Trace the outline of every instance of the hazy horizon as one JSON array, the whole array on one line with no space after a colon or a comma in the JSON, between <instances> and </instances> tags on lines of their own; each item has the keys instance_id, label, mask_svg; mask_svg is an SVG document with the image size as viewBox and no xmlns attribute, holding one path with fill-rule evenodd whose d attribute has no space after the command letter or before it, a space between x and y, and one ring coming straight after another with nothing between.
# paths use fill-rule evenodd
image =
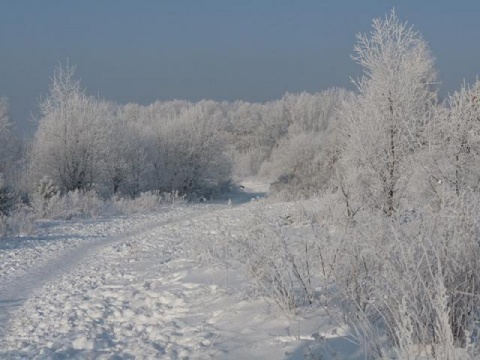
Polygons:
<instances>
[{"instance_id":1,"label":"hazy horizon","mask_svg":"<svg viewBox=\"0 0 480 360\"><path fill-rule=\"evenodd\" d=\"M477 19L480 4L465 1L451 2L425 1L420 3L410 0L402 2L371 0L355 3L336 1L291 3L287 1L201 1L136 2L124 1L48 1L3 2L0 6L0 95L9 98L12 118L19 133L30 136L34 125L28 121L38 109L38 99L48 93L48 85L56 65L67 60L77 66L77 75L89 94L120 103L134 102L142 104L175 99L197 101L202 99L261 102L279 98L286 92L317 92L334 86L352 89L350 78L360 76L360 68L350 59L357 33L370 31L372 18L382 17L394 7L399 17L413 25L427 41L436 60L442 95L456 90L464 80L469 84L475 80L480 49L475 45L480 28Z\"/></svg>"}]
</instances>

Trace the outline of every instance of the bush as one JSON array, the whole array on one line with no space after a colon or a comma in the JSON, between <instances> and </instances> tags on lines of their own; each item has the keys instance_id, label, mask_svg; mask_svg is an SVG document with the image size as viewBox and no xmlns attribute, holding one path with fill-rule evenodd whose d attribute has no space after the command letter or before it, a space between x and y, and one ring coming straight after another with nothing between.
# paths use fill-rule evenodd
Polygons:
<instances>
[{"instance_id":1,"label":"bush","mask_svg":"<svg viewBox=\"0 0 480 360\"><path fill-rule=\"evenodd\" d=\"M76 190L68 192L64 196L57 192L53 191L54 187L45 187L42 185L38 188L40 189L32 200L32 206L38 218L59 219L63 219L68 220L76 218L89 218L98 216L105 212L106 206L105 202L99 198L95 191L86 191Z\"/></svg>"},{"instance_id":2,"label":"bush","mask_svg":"<svg viewBox=\"0 0 480 360\"><path fill-rule=\"evenodd\" d=\"M390 217L380 210L360 212L353 217L347 215L339 195L329 195L283 211L284 204L273 205L273 212L261 203L253 204L252 215L237 233L219 224L220 231L199 237L187 245L191 253L206 264L234 269L244 272L251 281L256 292L272 300L288 315L313 307L324 307L337 324L346 324L356 338L373 358L383 358L388 355L400 358L426 358L453 359L474 358L477 353L480 318L480 243L477 238L480 231L480 197L470 193L458 198L454 192L445 194L441 209L425 206Z\"/></svg>"},{"instance_id":3,"label":"bush","mask_svg":"<svg viewBox=\"0 0 480 360\"><path fill-rule=\"evenodd\" d=\"M155 192L151 191L141 193L136 199L115 197L112 200L115 210L123 214L130 214L155 211L167 205L171 205L183 203L185 200L185 196L180 196L177 190L170 193L164 193L161 196L160 192Z\"/></svg>"},{"instance_id":4,"label":"bush","mask_svg":"<svg viewBox=\"0 0 480 360\"><path fill-rule=\"evenodd\" d=\"M27 235L34 233L36 216L33 210L29 207L24 204L19 203L14 207L9 216L4 219L6 228L5 229L5 235L9 234L14 236Z\"/></svg>"},{"instance_id":5,"label":"bush","mask_svg":"<svg viewBox=\"0 0 480 360\"><path fill-rule=\"evenodd\" d=\"M272 155L271 165L265 165L262 170L269 167L271 170L271 175L276 181L272 183L271 192L279 198L287 200L293 200L301 198L307 198L322 190L328 183L329 174L326 168L323 164L322 150L323 144L322 137L317 134L301 134L290 138L284 139L274 151Z\"/></svg>"},{"instance_id":6,"label":"bush","mask_svg":"<svg viewBox=\"0 0 480 360\"><path fill-rule=\"evenodd\" d=\"M56 203L52 199L60 197L60 189L56 186L52 180L45 176L40 180L35 189L31 194L31 205L39 217L48 217L48 214L52 213L55 210L48 208Z\"/></svg>"},{"instance_id":7,"label":"bush","mask_svg":"<svg viewBox=\"0 0 480 360\"><path fill-rule=\"evenodd\" d=\"M233 233L219 222L220 232L203 237L195 237L194 241L188 244L188 249L197 259L206 264L240 270L251 280L256 292L274 301L284 312L289 314L305 306L310 306L317 302L316 289L319 285L317 271L318 250L315 237L307 220L309 215L302 212L294 214L295 222L300 221L303 225L298 228L291 227L292 215L285 214L271 218L266 215L266 207L261 203L253 204L252 216L246 224L247 232L242 225L242 230L237 233Z\"/></svg>"},{"instance_id":8,"label":"bush","mask_svg":"<svg viewBox=\"0 0 480 360\"><path fill-rule=\"evenodd\" d=\"M358 330L357 336L364 342L375 356L384 357L386 348L393 348L400 358L417 358L421 356L440 356L439 358L452 359L473 355L473 348L477 346L478 316L480 305L480 245L478 241L479 222L478 215L480 199L467 193L464 197L447 196L444 205L438 212L427 207L393 217L388 217L380 213L358 214L355 222L349 222L345 229L346 237L333 247L328 242L319 244L332 259L332 251L340 255L328 267L332 269L329 281L335 285L336 291L331 297L331 302L340 304L348 323ZM381 340L384 334L388 335L387 345Z\"/></svg>"},{"instance_id":9,"label":"bush","mask_svg":"<svg viewBox=\"0 0 480 360\"><path fill-rule=\"evenodd\" d=\"M6 216L9 214L15 203L15 198L13 193L9 187L5 185L2 178L0 173L0 216Z\"/></svg>"}]
</instances>

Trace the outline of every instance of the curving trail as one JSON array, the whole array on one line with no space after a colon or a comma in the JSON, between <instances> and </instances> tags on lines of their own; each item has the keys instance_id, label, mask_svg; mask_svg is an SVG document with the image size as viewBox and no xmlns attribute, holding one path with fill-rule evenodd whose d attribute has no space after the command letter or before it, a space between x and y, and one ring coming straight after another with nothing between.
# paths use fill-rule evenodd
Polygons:
<instances>
[{"instance_id":1,"label":"curving trail","mask_svg":"<svg viewBox=\"0 0 480 360\"><path fill-rule=\"evenodd\" d=\"M178 207L162 213L98 223L66 224L49 229L39 241L23 248L0 249L0 255L4 256L4 270L15 264L16 271L4 272L0 279L0 326L0 359L7 359L207 359L261 359L280 358L297 359L304 358L308 344L315 344L314 334L323 315L314 313L310 318L295 319L282 316L274 305L262 298L250 297L248 283L241 273L221 268L202 267L189 258L187 246L204 237L219 236L222 230L241 233L252 219L255 203L247 202L250 193L246 191L231 200L240 206L214 205L202 205ZM28 260L35 250L44 256L36 262ZM22 253L29 267L20 266Z\"/></svg>"},{"instance_id":2,"label":"curving trail","mask_svg":"<svg viewBox=\"0 0 480 360\"><path fill-rule=\"evenodd\" d=\"M25 344L17 341L22 337L21 333L27 334L27 339L31 340L31 330L35 322L42 321L38 325L43 329L49 318L30 313L26 321L32 323L27 329L18 328L18 321L34 308L39 309L43 302L47 301L48 306L58 309L71 306L71 290L81 291L85 280L93 276L99 276L103 279L119 272L114 267L121 264L126 260L124 250L128 252L132 245L143 239L149 239L163 227L187 221L202 214L218 211L226 206L204 205L172 208L160 213L134 217L130 219L114 219L110 221L104 221L77 223L65 223L47 230L35 237L2 241L0 249L1 270L0 277L0 357L22 358L36 356L38 351L19 351ZM16 351L5 351L10 345L14 339ZM66 313L56 313L52 319L61 319ZM58 304L60 293L66 297ZM49 290L55 287L55 295ZM38 314L46 314L42 309Z\"/></svg>"}]
</instances>

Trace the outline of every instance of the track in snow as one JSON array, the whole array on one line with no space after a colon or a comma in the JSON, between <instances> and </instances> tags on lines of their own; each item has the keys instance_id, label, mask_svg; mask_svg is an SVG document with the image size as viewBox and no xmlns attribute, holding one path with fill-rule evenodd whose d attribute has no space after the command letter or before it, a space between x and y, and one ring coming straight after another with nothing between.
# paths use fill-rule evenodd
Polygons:
<instances>
[{"instance_id":1,"label":"track in snow","mask_svg":"<svg viewBox=\"0 0 480 360\"><path fill-rule=\"evenodd\" d=\"M186 208L169 215L153 216L143 222L131 223L132 230L101 237L90 237L41 266L13 279L1 294L2 324L7 327L0 339L0 359L36 358L40 359L63 358L85 359L141 358L183 359L276 358L303 359L304 344L316 344L311 335L318 332L319 315L299 322L280 316L275 306L261 298L253 299L241 290L245 279L233 271L227 274L224 269L201 267L184 255L184 244L201 237L209 237L219 233L219 225L229 231L242 232L249 223L255 204L247 204L249 192L232 198L232 204L246 204L241 206L207 205Z\"/></svg>"},{"instance_id":2,"label":"track in snow","mask_svg":"<svg viewBox=\"0 0 480 360\"><path fill-rule=\"evenodd\" d=\"M0 340L5 334L11 313L21 306L28 298L34 294L35 290L52 281L60 276L73 270L83 261L91 257L102 249L128 239L148 232L171 223L183 221L187 218L204 213L206 211L211 211L209 207L205 206L181 214L170 217L168 213L156 219L145 222L141 220L141 225L133 223L134 229L117 234L100 237L87 237L83 239L79 237L78 244L65 252L61 252L58 256L50 259L44 264L27 270L25 274L11 279L4 279L0 284Z\"/></svg>"}]
</instances>

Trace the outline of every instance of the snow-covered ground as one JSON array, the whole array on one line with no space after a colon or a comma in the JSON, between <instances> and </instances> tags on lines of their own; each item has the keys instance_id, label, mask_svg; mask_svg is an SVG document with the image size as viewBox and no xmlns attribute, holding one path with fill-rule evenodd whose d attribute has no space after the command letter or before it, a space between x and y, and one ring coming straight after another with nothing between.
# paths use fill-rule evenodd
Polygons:
<instances>
[{"instance_id":1,"label":"snow-covered ground","mask_svg":"<svg viewBox=\"0 0 480 360\"><path fill-rule=\"evenodd\" d=\"M47 358L151 359L155 358L176 359L285 359L319 358L320 353L329 358L355 358L355 346L348 343L321 310L308 312L300 316L285 316L272 301L250 294L248 281L239 273L232 270L202 266L186 256L184 244L218 233L220 225L230 231L240 231L247 225L255 203L245 202L246 197L257 197L264 191L253 182L245 184L244 194L232 198L231 203L245 203L237 206L222 204L211 205L179 206L154 214L125 218L80 222L46 223L33 238L2 241L0 254L0 359Z\"/></svg>"}]
</instances>

